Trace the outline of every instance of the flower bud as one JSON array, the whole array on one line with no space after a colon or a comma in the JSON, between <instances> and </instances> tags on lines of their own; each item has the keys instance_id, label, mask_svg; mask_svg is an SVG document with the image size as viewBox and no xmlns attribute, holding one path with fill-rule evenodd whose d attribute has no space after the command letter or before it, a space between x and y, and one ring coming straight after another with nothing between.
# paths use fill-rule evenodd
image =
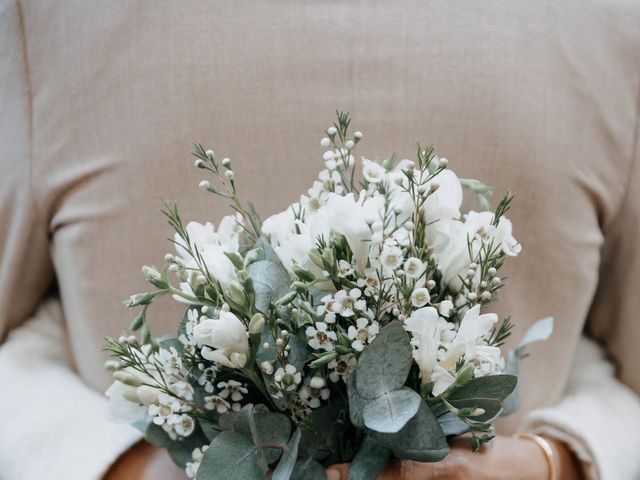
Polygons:
<instances>
[{"instance_id":1,"label":"flower bud","mask_svg":"<svg viewBox=\"0 0 640 480\"><path fill-rule=\"evenodd\" d=\"M332 136L336 134L337 133L337 129L333 126L332 126L327 129L327 131L328 135Z\"/></svg>"},{"instance_id":2,"label":"flower bud","mask_svg":"<svg viewBox=\"0 0 640 480\"><path fill-rule=\"evenodd\" d=\"M329 147L331 142L329 138L325 137L321 139L320 144L323 147Z\"/></svg>"},{"instance_id":3,"label":"flower bud","mask_svg":"<svg viewBox=\"0 0 640 480\"><path fill-rule=\"evenodd\" d=\"M214 159L214 151L210 149L209 150L205 150L207 151L205 152L207 156L210 160Z\"/></svg>"},{"instance_id":4,"label":"flower bud","mask_svg":"<svg viewBox=\"0 0 640 480\"><path fill-rule=\"evenodd\" d=\"M312 282L316 280L316 278L314 274L310 271L306 269L298 264L294 264L293 269L294 274L300 279L306 282Z\"/></svg>"},{"instance_id":5,"label":"flower bud","mask_svg":"<svg viewBox=\"0 0 640 480\"><path fill-rule=\"evenodd\" d=\"M211 186L210 182L206 180L202 180L199 184L199 188L202 190L208 190Z\"/></svg>"},{"instance_id":6,"label":"flower bud","mask_svg":"<svg viewBox=\"0 0 640 480\"><path fill-rule=\"evenodd\" d=\"M354 134L354 138L358 140L361 140L363 137L363 133L359 131L356 131Z\"/></svg>"},{"instance_id":7,"label":"flower bud","mask_svg":"<svg viewBox=\"0 0 640 480\"><path fill-rule=\"evenodd\" d=\"M125 300L125 305L130 308L141 305L146 305L150 303L155 298L155 294L148 292L144 292L132 295L126 302Z\"/></svg>"},{"instance_id":8,"label":"flower bud","mask_svg":"<svg viewBox=\"0 0 640 480\"><path fill-rule=\"evenodd\" d=\"M261 333L264 328L265 320L264 316L260 313L256 313L250 320L248 329L250 334L257 334Z\"/></svg>"},{"instance_id":9,"label":"flower bud","mask_svg":"<svg viewBox=\"0 0 640 480\"><path fill-rule=\"evenodd\" d=\"M156 268L148 266L142 266L142 272L145 278L145 280L158 288L164 289L168 287L167 282L162 279L162 275L160 273Z\"/></svg>"},{"instance_id":10,"label":"flower bud","mask_svg":"<svg viewBox=\"0 0 640 480\"><path fill-rule=\"evenodd\" d=\"M142 382L139 377L129 372L121 371L117 371L113 373L113 378L118 381L127 385L135 387L141 386Z\"/></svg>"},{"instance_id":11,"label":"flower bud","mask_svg":"<svg viewBox=\"0 0 640 480\"><path fill-rule=\"evenodd\" d=\"M354 147L354 142L351 140L347 140L349 141L345 142L345 147L350 150L351 149Z\"/></svg>"},{"instance_id":12,"label":"flower bud","mask_svg":"<svg viewBox=\"0 0 640 480\"><path fill-rule=\"evenodd\" d=\"M148 405L156 403L159 399L158 390L147 385L142 385L137 388L136 392L139 399L142 404Z\"/></svg>"},{"instance_id":13,"label":"flower bud","mask_svg":"<svg viewBox=\"0 0 640 480\"><path fill-rule=\"evenodd\" d=\"M231 164L231 160L227 157L225 157L222 161L222 165L226 168L230 168Z\"/></svg>"},{"instance_id":14,"label":"flower bud","mask_svg":"<svg viewBox=\"0 0 640 480\"><path fill-rule=\"evenodd\" d=\"M244 305L246 297L246 294L242 285L236 280L230 281L228 292L228 296L232 301L238 305Z\"/></svg>"}]
</instances>

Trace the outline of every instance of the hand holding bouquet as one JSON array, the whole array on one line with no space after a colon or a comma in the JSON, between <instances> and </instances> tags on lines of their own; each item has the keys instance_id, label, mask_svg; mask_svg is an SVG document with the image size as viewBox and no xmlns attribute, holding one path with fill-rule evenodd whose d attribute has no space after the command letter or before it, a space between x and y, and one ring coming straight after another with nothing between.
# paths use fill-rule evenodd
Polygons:
<instances>
[{"instance_id":1,"label":"hand holding bouquet","mask_svg":"<svg viewBox=\"0 0 640 480\"><path fill-rule=\"evenodd\" d=\"M117 415L144 431L149 441L168 450L174 461L185 468L189 476L202 480L324 479L326 465L351 461L350 480L375 478L391 456L425 462L441 461L449 451L447 438L470 433L474 451L493 438L493 419L517 407L517 368L526 343L548 337L553 322L538 323L506 360L500 348L512 330L511 320L484 311L504 284L498 273L505 260L521 251L506 215L513 197L507 193L493 212L488 210L489 187L477 181L459 179L432 147L417 146L416 160L388 159L381 163L362 158L360 176L356 176L355 148L363 137L359 131L349 136L349 115L341 113L322 139L325 168L306 194L284 211L261 221L253 207L239 200L231 160L218 161L213 152L195 145L196 166L213 175L217 182L201 181L200 187L229 201L234 211L215 228L211 223L183 223L176 206L166 203L164 212L175 232L175 254L166 254L164 268L143 267L143 273L154 289L131 296L127 305L141 308L130 329L140 334L107 341L115 382L108 392ZM175 338L153 338L146 319L150 304L163 294L187 305ZM483 211L460 214L464 186L476 194Z\"/></svg>"}]
</instances>

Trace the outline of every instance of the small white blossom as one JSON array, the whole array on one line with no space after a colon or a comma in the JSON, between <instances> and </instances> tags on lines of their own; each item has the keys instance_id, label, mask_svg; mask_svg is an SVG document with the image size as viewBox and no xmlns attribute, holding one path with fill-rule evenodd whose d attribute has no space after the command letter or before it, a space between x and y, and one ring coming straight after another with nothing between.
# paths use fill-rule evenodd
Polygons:
<instances>
[{"instance_id":1,"label":"small white blossom","mask_svg":"<svg viewBox=\"0 0 640 480\"><path fill-rule=\"evenodd\" d=\"M187 437L192 434L195 428L195 423L194 419L190 416L186 414L182 414L174 419L174 425L175 431L179 436L183 437Z\"/></svg>"},{"instance_id":2,"label":"small white blossom","mask_svg":"<svg viewBox=\"0 0 640 480\"><path fill-rule=\"evenodd\" d=\"M216 410L219 414L226 413L231 407L230 403L223 398L217 395L210 396L204 396L205 408L208 410Z\"/></svg>"},{"instance_id":3,"label":"small white blossom","mask_svg":"<svg viewBox=\"0 0 640 480\"><path fill-rule=\"evenodd\" d=\"M382 182L386 175L386 171L382 166L377 163L367 159L363 158L362 161L363 168L362 171L363 176L367 182L375 184Z\"/></svg>"},{"instance_id":4,"label":"small white blossom","mask_svg":"<svg viewBox=\"0 0 640 480\"><path fill-rule=\"evenodd\" d=\"M188 478L195 479L203 457L204 453L209 447L209 445L205 445L200 448L194 449L192 453L192 462L187 462L185 468L185 472Z\"/></svg>"},{"instance_id":5,"label":"small white blossom","mask_svg":"<svg viewBox=\"0 0 640 480\"><path fill-rule=\"evenodd\" d=\"M380 256L380 260L383 266L391 270L395 270L402 264L403 258L403 254L401 249L397 246L393 246L385 245L382 251Z\"/></svg>"},{"instance_id":6,"label":"small white blossom","mask_svg":"<svg viewBox=\"0 0 640 480\"><path fill-rule=\"evenodd\" d=\"M341 259L338 263L338 276L341 278L345 278L351 275L353 275L354 271L353 265L346 261Z\"/></svg>"},{"instance_id":7,"label":"small white blossom","mask_svg":"<svg viewBox=\"0 0 640 480\"><path fill-rule=\"evenodd\" d=\"M203 386L205 391L208 393L212 393L214 390L214 382L218 373L218 369L214 366L210 366L203 370L198 380L199 385Z\"/></svg>"},{"instance_id":8,"label":"small white blossom","mask_svg":"<svg viewBox=\"0 0 640 480\"><path fill-rule=\"evenodd\" d=\"M182 360L180 356L174 347L170 347L170 349L161 348L157 354L157 359L162 367L162 368L167 375L177 375L182 368Z\"/></svg>"},{"instance_id":9,"label":"small white blossom","mask_svg":"<svg viewBox=\"0 0 640 480\"><path fill-rule=\"evenodd\" d=\"M327 330L328 326L325 322L316 322L315 327L311 326L307 327L305 331L308 338L308 345L315 350L322 350L331 351L334 347L333 342L337 340L337 336L335 332Z\"/></svg>"},{"instance_id":10,"label":"small white blossom","mask_svg":"<svg viewBox=\"0 0 640 480\"><path fill-rule=\"evenodd\" d=\"M331 371L329 375L329 379L335 383L342 379L344 380L349 373L357 366L357 360L353 354L348 354L339 357L329 362L327 366Z\"/></svg>"},{"instance_id":11,"label":"small white blossom","mask_svg":"<svg viewBox=\"0 0 640 480\"><path fill-rule=\"evenodd\" d=\"M353 288L347 292L346 290L337 291L334 297L339 306L337 313L344 317L350 317L354 315L356 311L361 311L366 309L366 301L360 298L362 294L361 290L357 288Z\"/></svg>"},{"instance_id":12,"label":"small white blossom","mask_svg":"<svg viewBox=\"0 0 640 480\"><path fill-rule=\"evenodd\" d=\"M378 322L374 321L370 324L368 318L358 318L356 321L356 326L350 325L348 331L348 338L352 340L351 347L358 351L362 351L367 343L371 343L379 332L379 326Z\"/></svg>"},{"instance_id":13,"label":"small white blossom","mask_svg":"<svg viewBox=\"0 0 640 480\"><path fill-rule=\"evenodd\" d=\"M425 306L430 301L430 297L429 290L423 287L414 290L411 295L411 302L414 307L419 308Z\"/></svg>"},{"instance_id":14,"label":"small white blossom","mask_svg":"<svg viewBox=\"0 0 640 480\"><path fill-rule=\"evenodd\" d=\"M329 389L326 386L323 377L315 377L312 379L307 376L303 385L298 392L298 395L302 403L313 409L315 409L321 406L321 402L328 400L330 393Z\"/></svg>"},{"instance_id":15,"label":"small white blossom","mask_svg":"<svg viewBox=\"0 0 640 480\"><path fill-rule=\"evenodd\" d=\"M148 409L148 413L153 419L153 423L157 425L162 425L170 419L171 419L173 415L181 411L182 407L182 404L179 400L162 392L159 396L158 404L149 405Z\"/></svg>"},{"instance_id":16,"label":"small white blossom","mask_svg":"<svg viewBox=\"0 0 640 480\"><path fill-rule=\"evenodd\" d=\"M260 364L260 367L261 371L267 375L269 375L273 374L274 370L273 364L269 361L265 361Z\"/></svg>"},{"instance_id":17,"label":"small white blossom","mask_svg":"<svg viewBox=\"0 0 640 480\"><path fill-rule=\"evenodd\" d=\"M406 276L408 278L416 280L422 276L425 270L424 263L419 259L415 257L410 257L405 261L404 266L404 273Z\"/></svg>"},{"instance_id":18,"label":"small white blossom","mask_svg":"<svg viewBox=\"0 0 640 480\"><path fill-rule=\"evenodd\" d=\"M233 402L231 406L234 411L238 411L242 408L240 402L248 392L247 388L240 382L233 380L229 380L226 382L221 382L216 386L220 389L218 395L222 398L226 400L230 400Z\"/></svg>"},{"instance_id":19,"label":"small white blossom","mask_svg":"<svg viewBox=\"0 0 640 480\"><path fill-rule=\"evenodd\" d=\"M275 398L281 398L286 393L295 391L302 380L301 373L297 371L296 366L288 364L277 369L274 375L275 386L277 387L277 391L271 395Z\"/></svg>"}]
</instances>

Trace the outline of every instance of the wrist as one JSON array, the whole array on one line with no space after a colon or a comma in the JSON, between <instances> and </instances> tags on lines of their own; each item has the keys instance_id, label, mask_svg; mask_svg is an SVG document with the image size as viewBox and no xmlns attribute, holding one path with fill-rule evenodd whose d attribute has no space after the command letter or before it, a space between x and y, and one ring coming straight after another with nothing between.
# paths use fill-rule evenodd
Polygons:
<instances>
[{"instance_id":1,"label":"wrist","mask_svg":"<svg viewBox=\"0 0 640 480\"><path fill-rule=\"evenodd\" d=\"M570 447L565 443L557 439L544 435L540 436L545 439L553 449L553 454L558 480L586 480L582 463Z\"/></svg>"}]
</instances>

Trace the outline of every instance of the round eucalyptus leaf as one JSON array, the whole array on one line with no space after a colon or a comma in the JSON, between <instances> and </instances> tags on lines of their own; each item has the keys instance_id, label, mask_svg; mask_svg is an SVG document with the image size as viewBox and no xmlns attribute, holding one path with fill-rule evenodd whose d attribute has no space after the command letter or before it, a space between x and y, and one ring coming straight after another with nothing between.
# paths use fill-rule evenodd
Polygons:
<instances>
[{"instance_id":1,"label":"round eucalyptus leaf","mask_svg":"<svg viewBox=\"0 0 640 480\"><path fill-rule=\"evenodd\" d=\"M407 387L400 389L384 393L373 400L368 402L363 411L363 415L364 423L366 427L377 432L386 433L395 433L402 429L410 419L414 417L418 411L422 400L420 396L413 390Z\"/></svg>"},{"instance_id":2,"label":"round eucalyptus leaf","mask_svg":"<svg viewBox=\"0 0 640 480\"><path fill-rule=\"evenodd\" d=\"M404 386L412 364L412 348L409 342L409 338L403 326L396 320L386 325L380 332L372 343L364 350L359 359L356 369L356 386L360 396L371 400L385 393L400 389Z\"/></svg>"}]
</instances>

